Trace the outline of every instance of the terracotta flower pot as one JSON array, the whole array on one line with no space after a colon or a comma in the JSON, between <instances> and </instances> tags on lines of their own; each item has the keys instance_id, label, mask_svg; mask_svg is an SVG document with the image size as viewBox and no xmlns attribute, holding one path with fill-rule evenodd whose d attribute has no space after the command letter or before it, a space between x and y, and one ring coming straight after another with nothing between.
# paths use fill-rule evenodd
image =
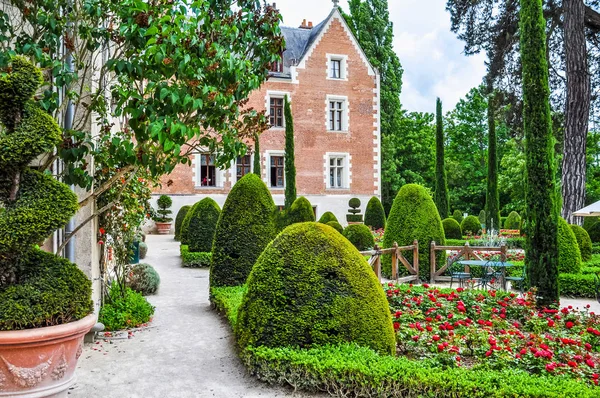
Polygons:
<instances>
[{"instance_id":1,"label":"terracotta flower pot","mask_svg":"<svg viewBox=\"0 0 600 398\"><path fill-rule=\"evenodd\" d=\"M0 331L0 397L27 397L31 398L52 397L66 397L69 388L75 380L75 369L83 348L83 339L85 335L96 323L96 316L92 314L80 320L62 325L15 331Z\"/></svg>"},{"instance_id":2,"label":"terracotta flower pot","mask_svg":"<svg viewBox=\"0 0 600 398\"><path fill-rule=\"evenodd\" d=\"M159 222L155 222L157 229L159 234L169 234L171 230L171 227L172 223L170 222L165 223Z\"/></svg>"}]
</instances>

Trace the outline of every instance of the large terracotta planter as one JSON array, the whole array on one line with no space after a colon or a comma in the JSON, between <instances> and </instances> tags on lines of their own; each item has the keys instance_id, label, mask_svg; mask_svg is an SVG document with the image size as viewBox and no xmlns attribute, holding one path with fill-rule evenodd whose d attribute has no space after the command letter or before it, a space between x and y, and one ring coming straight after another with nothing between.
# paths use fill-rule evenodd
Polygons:
<instances>
[{"instance_id":1,"label":"large terracotta planter","mask_svg":"<svg viewBox=\"0 0 600 398\"><path fill-rule=\"evenodd\" d=\"M68 388L75 382L75 369L83 348L83 339L85 335L96 323L96 316L92 314L81 320L62 325L41 328L16 331L0 331L0 397L25 397L29 398L52 397L66 397Z\"/></svg>"},{"instance_id":2,"label":"large terracotta planter","mask_svg":"<svg viewBox=\"0 0 600 398\"><path fill-rule=\"evenodd\" d=\"M163 234L166 235L170 233L172 223L170 222L167 223L155 222L157 229L159 234Z\"/></svg>"}]
</instances>

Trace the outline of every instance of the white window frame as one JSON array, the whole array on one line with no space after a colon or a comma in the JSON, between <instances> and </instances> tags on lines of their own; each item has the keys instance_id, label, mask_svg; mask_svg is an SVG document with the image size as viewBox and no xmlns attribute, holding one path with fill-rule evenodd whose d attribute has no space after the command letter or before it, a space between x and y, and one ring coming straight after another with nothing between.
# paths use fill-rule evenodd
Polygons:
<instances>
[{"instance_id":1,"label":"white window frame","mask_svg":"<svg viewBox=\"0 0 600 398\"><path fill-rule=\"evenodd\" d=\"M348 133L349 129L350 116L349 113L349 107L350 105L347 96L331 95L327 95L325 103L325 123L327 132L338 133ZM332 130L330 123L330 102L343 102L342 111L341 130Z\"/></svg>"},{"instance_id":2,"label":"white window frame","mask_svg":"<svg viewBox=\"0 0 600 398\"><path fill-rule=\"evenodd\" d=\"M265 179L263 180L267 186L271 190L276 190L285 189L286 184L285 177L285 150L269 150L265 152ZM275 156L280 156L284 158L283 186L279 187L275 187L271 185L271 157Z\"/></svg>"},{"instance_id":3,"label":"white window frame","mask_svg":"<svg viewBox=\"0 0 600 398\"><path fill-rule=\"evenodd\" d=\"M275 98L284 99L286 94L291 105L292 98L289 92L268 90L265 97L265 107L266 115L270 122L270 102L271 98ZM270 130L284 130L286 125L285 116L285 100L283 106L283 113L284 111L283 120L283 126L270 126Z\"/></svg>"},{"instance_id":4,"label":"white window frame","mask_svg":"<svg viewBox=\"0 0 600 398\"><path fill-rule=\"evenodd\" d=\"M209 151L201 152L195 153L193 159L194 181L196 189L224 189L225 171L215 166L215 177L216 181L214 186L202 186L201 167L202 167L201 160L201 155L212 155ZM213 153L212 156L216 156Z\"/></svg>"},{"instance_id":5,"label":"white window frame","mask_svg":"<svg viewBox=\"0 0 600 398\"><path fill-rule=\"evenodd\" d=\"M325 181L327 189L336 190L346 190L350 189L351 179L351 172L350 165L351 157L349 153L339 152L327 152L324 157L325 163ZM344 158L343 166L342 185L341 187L332 186L330 178L331 166L331 158Z\"/></svg>"},{"instance_id":6,"label":"white window frame","mask_svg":"<svg viewBox=\"0 0 600 398\"><path fill-rule=\"evenodd\" d=\"M326 76L327 80L342 81L348 81L348 56L339 54L326 54L327 58L326 67L327 65ZM340 77L338 78L333 77L332 72L332 61L340 61Z\"/></svg>"}]
</instances>

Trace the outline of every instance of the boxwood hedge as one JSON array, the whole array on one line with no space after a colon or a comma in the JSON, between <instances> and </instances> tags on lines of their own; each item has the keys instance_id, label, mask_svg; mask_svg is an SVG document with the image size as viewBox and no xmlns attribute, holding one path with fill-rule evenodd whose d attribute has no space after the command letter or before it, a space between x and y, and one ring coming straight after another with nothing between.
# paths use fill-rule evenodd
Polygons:
<instances>
[{"instance_id":1,"label":"boxwood hedge","mask_svg":"<svg viewBox=\"0 0 600 398\"><path fill-rule=\"evenodd\" d=\"M446 240L451 239L462 239L462 235L461 228L458 222L453 218L447 218L442 221L442 223Z\"/></svg>"},{"instance_id":2,"label":"boxwood hedge","mask_svg":"<svg viewBox=\"0 0 600 398\"><path fill-rule=\"evenodd\" d=\"M592 256L592 243L590 237L588 233L585 229L578 225L569 225L574 234L576 238L577 243L580 250L581 256L582 261L587 261L591 260Z\"/></svg>"},{"instance_id":3,"label":"boxwood hedge","mask_svg":"<svg viewBox=\"0 0 600 398\"><path fill-rule=\"evenodd\" d=\"M190 252L202 252L209 253L212 249L212 245L218 220L221 212L217 203L212 199L208 197L196 203L188 213L189 219L187 225L187 242Z\"/></svg>"},{"instance_id":4,"label":"boxwood hedge","mask_svg":"<svg viewBox=\"0 0 600 398\"><path fill-rule=\"evenodd\" d=\"M563 218L559 217L558 224L558 245L559 267L559 272L577 274L581 271L581 255L575 234Z\"/></svg>"},{"instance_id":5,"label":"boxwood hedge","mask_svg":"<svg viewBox=\"0 0 600 398\"><path fill-rule=\"evenodd\" d=\"M347 239L360 251L368 250L374 247L375 243L373 235L370 229L366 225L362 224L353 224L346 227L343 231L343 236Z\"/></svg>"},{"instance_id":6,"label":"boxwood hedge","mask_svg":"<svg viewBox=\"0 0 600 398\"><path fill-rule=\"evenodd\" d=\"M377 197L373 196L368 203L365 211L364 224L369 227L375 230L380 229L384 229L386 224L386 220L385 211L381 202Z\"/></svg>"}]
</instances>

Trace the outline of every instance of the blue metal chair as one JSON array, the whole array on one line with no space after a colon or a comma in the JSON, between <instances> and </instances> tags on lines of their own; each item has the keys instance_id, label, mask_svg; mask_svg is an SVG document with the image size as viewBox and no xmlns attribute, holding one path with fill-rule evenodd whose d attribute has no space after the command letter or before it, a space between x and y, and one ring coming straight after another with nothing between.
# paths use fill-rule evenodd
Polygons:
<instances>
[{"instance_id":1,"label":"blue metal chair","mask_svg":"<svg viewBox=\"0 0 600 398\"><path fill-rule=\"evenodd\" d=\"M521 293L521 295L524 295L525 286L526 272L526 268L524 264L521 276L508 276L504 279L511 282L511 286L513 284L519 283L519 289Z\"/></svg>"},{"instance_id":2,"label":"blue metal chair","mask_svg":"<svg viewBox=\"0 0 600 398\"><path fill-rule=\"evenodd\" d=\"M448 258L448 272L450 276L450 289L452 287L454 280L457 280L459 284L459 287L463 287L465 281L472 279L471 272L465 272L464 267L456 262L459 258Z\"/></svg>"}]
</instances>

